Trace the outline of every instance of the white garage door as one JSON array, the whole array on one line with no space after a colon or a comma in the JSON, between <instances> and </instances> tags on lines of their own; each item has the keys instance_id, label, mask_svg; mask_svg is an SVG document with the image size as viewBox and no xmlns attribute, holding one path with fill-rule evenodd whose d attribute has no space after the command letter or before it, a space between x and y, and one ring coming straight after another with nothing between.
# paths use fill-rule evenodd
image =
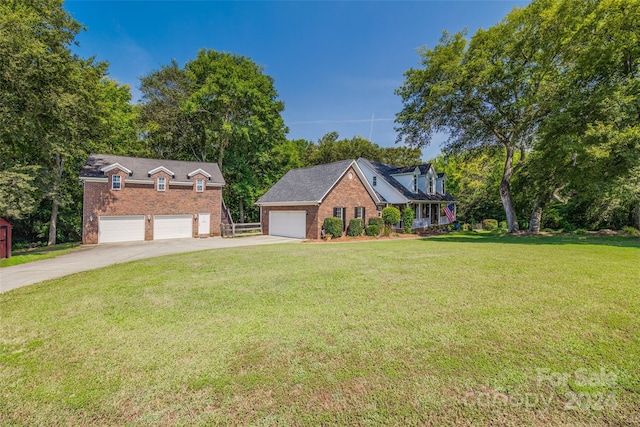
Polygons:
<instances>
[{"instance_id":1,"label":"white garage door","mask_svg":"<svg viewBox=\"0 0 640 427\"><path fill-rule=\"evenodd\" d=\"M103 216L99 218L99 227L98 242L102 243L132 241L143 241L145 236L145 227L144 216Z\"/></svg>"},{"instance_id":2,"label":"white garage door","mask_svg":"<svg viewBox=\"0 0 640 427\"><path fill-rule=\"evenodd\" d=\"M193 230L192 225L193 219L191 215L156 215L154 218L154 240L181 238L191 238Z\"/></svg>"},{"instance_id":3,"label":"white garage door","mask_svg":"<svg viewBox=\"0 0 640 427\"><path fill-rule=\"evenodd\" d=\"M306 211L269 211L269 235L298 238L306 238Z\"/></svg>"}]
</instances>

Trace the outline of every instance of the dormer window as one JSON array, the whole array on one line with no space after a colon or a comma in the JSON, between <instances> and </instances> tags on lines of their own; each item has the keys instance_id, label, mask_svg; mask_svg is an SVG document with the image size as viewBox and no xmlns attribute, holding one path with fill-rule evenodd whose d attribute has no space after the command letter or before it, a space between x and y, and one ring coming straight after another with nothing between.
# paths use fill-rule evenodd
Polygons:
<instances>
[{"instance_id":1,"label":"dormer window","mask_svg":"<svg viewBox=\"0 0 640 427\"><path fill-rule=\"evenodd\" d=\"M113 190L120 190L121 188L121 176L119 175L112 175L111 179L112 189Z\"/></svg>"},{"instance_id":2,"label":"dormer window","mask_svg":"<svg viewBox=\"0 0 640 427\"><path fill-rule=\"evenodd\" d=\"M434 181L433 177L429 177L429 194L431 194L435 193L434 185Z\"/></svg>"},{"instance_id":3,"label":"dormer window","mask_svg":"<svg viewBox=\"0 0 640 427\"><path fill-rule=\"evenodd\" d=\"M165 191L166 189L166 178L164 177L158 177L157 180L157 191Z\"/></svg>"},{"instance_id":4,"label":"dormer window","mask_svg":"<svg viewBox=\"0 0 640 427\"><path fill-rule=\"evenodd\" d=\"M199 178L197 179L196 180L196 192L203 192L204 190L204 179L200 178Z\"/></svg>"},{"instance_id":5,"label":"dormer window","mask_svg":"<svg viewBox=\"0 0 640 427\"><path fill-rule=\"evenodd\" d=\"M416 175L414 175L413 180L413 192L417 192L418 188L418 176Z\"/></svg>"},{"instance_id":6,"label":"dormer window","mask_svg":"<svg viewBox=\"0 0 640 427\"><path fill-rule=\"evenodd\" d=\"M442 185L442 194L446 194L445 187L445 182L443 178L442 182L441 187Z\"/></svg>"},{"instance_id":7,"label":"dormer window","mask_svg":"<svg viewBox=\"0 0 640 427\"><path fill-rule=\"evenodd\" d=\"M375 187L377 184L377 176L373 176L372 181L372 185Z\"/></svg>"}]
</instances>

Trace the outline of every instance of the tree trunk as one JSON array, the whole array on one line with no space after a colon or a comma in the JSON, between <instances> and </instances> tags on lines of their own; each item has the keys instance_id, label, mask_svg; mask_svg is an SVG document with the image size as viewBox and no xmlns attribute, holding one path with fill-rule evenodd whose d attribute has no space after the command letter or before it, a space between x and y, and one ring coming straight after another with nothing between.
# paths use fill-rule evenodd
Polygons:
<instances>
[{"instance_id":1,"label":"tree trunk","mask_svg":"<svg viewBox=\"0 0 640 427\"><path fill-rule=\"evenodd\" d=\"M57 195L54 195L52 202L52 208L49 226L48 246L56 245L57 229L57 219L59 204L58 200Z\"/></svg>"},{"instance_id":2,"label":"tree trunk","mask_svg":"<svg viewBox=\"0 0 640 427\"><path fill-rule=\"evenodd\" d=\"M510 181L513 174L513 167L514 147L510 146L506 146L506 154L507 154L502 177L499 188L501 200L505 211L509 233L518 231L517 215L513 206L512 198L510 188Z\"/></svg>"},{"instance_id":3,"label":"tree trunk","mask_svg":"<svg viewBox=\"0 0 640 427\"><path fill-rule=\"evenodd\" d=\"M244 209L243 199L241 198L239 198L239 223L243 223L245 222Z\"/></svg>"},{"instance_id":4,"label":"tree trunk","mask_svg":"<svg viewBox=\"0 0 640 427\"><path fill-rule=\"evenodd\" d=\"M636 229L640 230L640 203L639 201L635 208L635 225Z\"/></svg>"},{"instance_id":5,"label":"tree trunk","mask_svg":"<svg viewBox=\"0 0 640 427\"><path fill-rule=\"evenodd\" d=\"M49 226L48 246L55 245L57 240L57 219L59 206L60 188L64 166L64 160L58 152L56 155L56 173L54 177L53 190L51 198L52 200L52 208Z\"/></svg>"},{"instance_id":6,"label":"tree trunk","mask_svg":"<svg viewBox=\"0 0 640 427\"><path fill-rule=\"evenodd\" d=\"M539 233L541 225L541 219L543 207L540 203L538 198L534 199L534 203L531 215L530 222L529 231L533 233Z\"/></svg>"}]
</instances>

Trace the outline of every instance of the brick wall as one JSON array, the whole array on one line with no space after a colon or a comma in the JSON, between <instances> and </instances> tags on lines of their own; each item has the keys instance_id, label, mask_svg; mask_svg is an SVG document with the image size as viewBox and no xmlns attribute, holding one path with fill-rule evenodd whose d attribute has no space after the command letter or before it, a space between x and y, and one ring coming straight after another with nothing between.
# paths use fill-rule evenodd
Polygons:
<instances>
[{"instance_id":1,"label":"brick wall","mask_svg":"<svg viewBox=\"0 0 640 427\"><path fill-rule=\"evenodd\" d=\"M318 206L310 206L263 206L261 214L262 230L263 234L268 235L269 233L269 211L307 211L306 222L306 238L311 239L316 239L320 238L319 229L317 226L318 220Z\"/></svg>"},{"instance_id":2,"label":"brick wall","mask_svg":"<svg viewBox=\"0 0 640 427\"><path fill-rule=\"evenodd\" d=\"M290 211L307 210L307 226L306 237L309 239L319 239L324 218L333 216L333 207L346 207L346 227L355 214L355 207L365 207L365 222L369 217L377 216L377 209L374 201L353 168L350 168L337 183L325 198L320 206L262 206L262 225L264 234L269 234L269 211L273 210L284 211Z\"/></svg>"},{"instance_id":3,"label":"brick wall","mask_svg":"<svg viewBox=\"0 0 640 427\"><path fill-rule=\"evenodd\" d=\"M349 221L355 217L355 207L361 206L365 208L365 226L369 217L377 216L377 208L375 203L356 173L351 167L330 193L326 197L319 209L319 231L325 218L333 216L333 207L346 207L346 219L345 228L348 227Z\"/></svg>"},{"instance_id":4,"label":"brick wall","mask_svg":"<svg viewBox=\"0 0 640 427\"><path fill-rule=\"evenodd\" d=\"M204 178L206 184L207 178L201 175L195 175L192 179L193 186L172 185L170 177L161 172L154 175L154 183L144 184L127 183L128 174L118 170L113 170L106 173L108 182L85 182L84 189L83 224L83 244L98 244L98 217L103 216L140 215L145 216L145 240L153 240L153 215L180 215L204 213L211 213L210 231L215 235L220 234L222 187L205 187L204 192L195 192L195 179ZM165 176L167 180L167 191L156 191L155 182L158 176ZM122 182L121 190L111 190L111 177L114 173L120 175ZM196 235L198 228L198 222L193 220L193 234Z\"/></svg>"}]
</instances>

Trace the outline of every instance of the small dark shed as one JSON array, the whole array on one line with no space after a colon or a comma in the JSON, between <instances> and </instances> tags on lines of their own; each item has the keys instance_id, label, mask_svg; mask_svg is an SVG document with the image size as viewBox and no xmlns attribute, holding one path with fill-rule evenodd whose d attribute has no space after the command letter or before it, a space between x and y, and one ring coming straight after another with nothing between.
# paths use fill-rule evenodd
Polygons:
<instances>
[{"instance_id":1,"label":"small dark shed","mask_svg":"<svg viewBox=\"0 0 640 427\"><path fill-rule=\"evenodd\" d=\"M12 238L12 225L9 221L4 218L0 217L0 259L5 258L11 258Z\"/></svg>"}]
</instances>

